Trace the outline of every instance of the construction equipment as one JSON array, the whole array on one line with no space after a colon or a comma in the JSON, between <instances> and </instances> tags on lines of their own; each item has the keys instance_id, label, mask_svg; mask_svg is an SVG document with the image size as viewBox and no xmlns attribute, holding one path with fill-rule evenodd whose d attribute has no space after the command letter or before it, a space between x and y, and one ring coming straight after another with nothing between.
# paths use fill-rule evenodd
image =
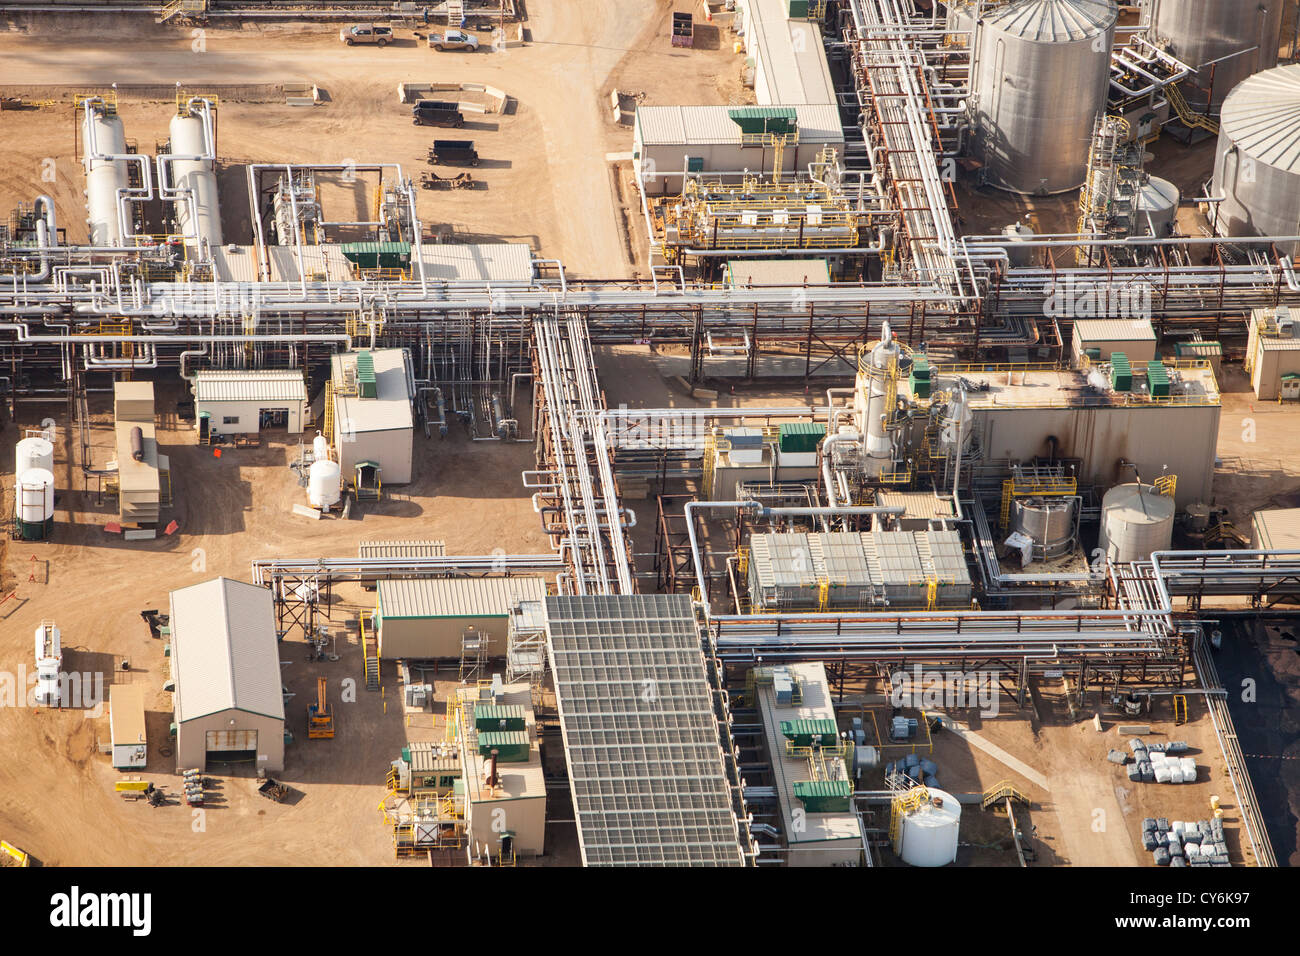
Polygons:
<instances>
[{"instance_id":1,"label":"construction equipment","mask_svg":"<svg viewBox=\"0 0 1300 956\"><path fill-rule=\"evenodd\" d=\"M307 709L308 717L308 737L312 739L333 738L335 734L334 716L327 699L327 681L326 677L319 677L317 684L317 700L314 704L310 704Z\"/></svg>"},{"instance_id":2,"label":"construction equipment","mask_svg":"<svg viewBox=\"0 0 1300 956\"><path fill-rule=\"evenodd\" d=\"M139 780L123 780L115 782L114 790L125 798L134 800L145 799L154 789L151 781Z\"/></svg>"},{"instance_id":3,"label":"construction equipment","mask_svg":"<svg viewBox=\"0 0 1300 956\"><path fill-rule=\"evenodd\" d=\"M5 863L2 865L11 865L19 867L29 867L31 863L29 855L6 841L0 841L0 851L4 856L13 861L12 863Z\"/></svg>"}]
</instances>

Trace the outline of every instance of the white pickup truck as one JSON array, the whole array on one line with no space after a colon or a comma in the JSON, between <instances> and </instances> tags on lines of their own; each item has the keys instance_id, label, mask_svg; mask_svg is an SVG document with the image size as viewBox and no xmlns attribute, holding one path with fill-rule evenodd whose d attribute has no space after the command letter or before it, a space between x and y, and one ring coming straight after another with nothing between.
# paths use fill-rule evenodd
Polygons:
<instances>
[{"instance_id":1,"label":"white pickup truck","mask_svg":"<svg viewBox=\"0 0 1300 956\"><path fill-rule=\"evenodd\" d=\"M479 46L479 41L475 36L460 30L449 30L444 33L430 33L428 37L428 45L438 51L462 49L475 52Z\"/></svg>"}]
</instances>

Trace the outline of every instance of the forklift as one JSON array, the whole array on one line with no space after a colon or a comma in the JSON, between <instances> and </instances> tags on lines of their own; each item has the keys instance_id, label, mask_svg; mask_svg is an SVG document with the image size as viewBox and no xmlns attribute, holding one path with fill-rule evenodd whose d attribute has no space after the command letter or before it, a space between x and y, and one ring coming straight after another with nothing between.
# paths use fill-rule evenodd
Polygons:
<instances>
[{"instance_id":1,"label":"forklift","mask_svg":"<svg viewBox=\"0 0 1300 956\"><path fill-rule=\"evenodd\" d=\"M325 677L318 678L316 703L309 705L307 709L308 719L308 739L331 738L335 736L334 716L327 700L327 681Z\"/></svg>"}]
</instances>

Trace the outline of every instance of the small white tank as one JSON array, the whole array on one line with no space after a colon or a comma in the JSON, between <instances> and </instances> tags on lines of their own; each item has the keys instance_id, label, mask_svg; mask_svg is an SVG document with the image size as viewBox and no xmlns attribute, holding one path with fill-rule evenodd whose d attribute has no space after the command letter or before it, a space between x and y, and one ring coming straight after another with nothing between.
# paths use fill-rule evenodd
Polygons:
<instances>
[{"instance_id":1,"label":"small white tank","mask_svg":"<svg viewBox=\"0 0 1300 956\"><path fill-rule=\"evenodd\" d=\"M903 816L897 850L901 859L910 865L920 867L938 867L954 862L957 855L961 808L955 797L936 788L928 788L928 797L919 807Z\"/></svg>"},{"instance_id":2,"label":"small white tank","mask_svg":"<svg viewBox=\"0 0 1300 956\"><path fill-rule=\"evenodd\" d=\"M311 506L322 510L330 508L339 501L341 494L340 477L341 473L338 463L328 460L318 460L311 465L309 472L308 493Z\"/></svg>"},{"instance_id":3,"label":"small white tank","mask_svg":"<svg viewBox=\"0 0 1300 956\"><path fill-rule=\"evenodd\" d=\"M315 461L323 461L329 459L329 441L318 431L313 441L313 453Z\"/></svg>"},{"instance_id":4,"label":"small white tank","mask_svg":"<svg viewBox=\"0 0 1300 956\"><path fill-rule=\"evenodd\" d=\"M1173 499L1157 492L1153 486L1131 483L1113 487L1103 498L1100 535L1098 545L1113 564L1148 560L1152 552L1170 548L1176 507Z\"/></svg>"},{"instance_id":5,"label":"small white tank","mask_svg":"<svg viewBox=\"0 0 1300 956\"><path fill-rule=\"evenodd\" d=\"M54 461L54 447L50 441L42 437L35 436L18 441L16 448L15 475L21 475L31 469L41 469L52 472Z\"/></svg>"},{"instance_id":6,"label":"small white tank","mask_svg":"<svg viewBox=\"0 0 1300 956\"><path fill-rule=\"evenodd\" d=\"M20 537L27 540L44 540L52 528L54 505L54 476L47 469L31 468L20 474L15 487L15 516Z\"/></svg>"}]
</instances>

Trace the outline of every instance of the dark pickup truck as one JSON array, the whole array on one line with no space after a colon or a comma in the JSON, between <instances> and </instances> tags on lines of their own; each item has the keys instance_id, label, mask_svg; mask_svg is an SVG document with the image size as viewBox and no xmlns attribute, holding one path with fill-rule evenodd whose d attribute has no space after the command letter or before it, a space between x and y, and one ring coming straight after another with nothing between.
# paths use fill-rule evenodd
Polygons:
<instances>
[{"instance_id":1,"label":"dark pickup truck","mask_svg":"<svg viewBox=\"0 0 1300 956\"><path fill-rule=\"evenodd\" d=\"M440 101L422 100L415 103L412 107L413 124L417 125L461 128L464 124L464 117L456 103Z\"/></svg>"},{"instance_id":2,"label":"dark pickup truck","mask_svg":"<svg viewBox=\"0 0 1300 956\"><path fill-rule=\"evenodd\" d=\"M430 164L437 165L441 164L478 166L480 161L472 141L456 140L435 140L428 154L428 160Z\"/></svg>"}]
</instances>

